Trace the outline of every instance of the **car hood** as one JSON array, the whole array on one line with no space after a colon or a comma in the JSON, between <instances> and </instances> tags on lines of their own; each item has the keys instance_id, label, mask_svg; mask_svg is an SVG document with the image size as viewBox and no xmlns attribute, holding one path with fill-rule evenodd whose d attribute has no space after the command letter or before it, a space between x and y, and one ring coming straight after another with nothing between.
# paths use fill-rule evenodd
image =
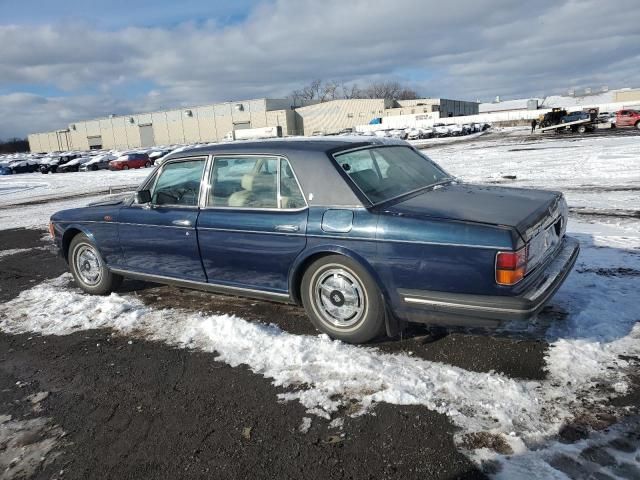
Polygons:
<instances>
[{"instance_id":1,"label":"car hood","mask_svg":"<svg viewBox=\"0 0 640 480\"><path fill-rule=\"evenodd\" d=\"M560 192L530 189L476 185L460 183L453 183L448 185L435 187L385 208L385 213L404 216L438 218L500 226L513 227L527 241L527 230L551 214L562 197Z\"/></svg>"},{"instance_id":2,"label":"car hood","mask_svg":"<svg viewBox=\"0 0 640 480\"><path fill-rule=\"evenodd\" d=\"M128 192L121 194L116 194L105 197L97 201L93 202L87 204L88 207L117 205L127 203L131 200L135 192Z\"/></svg>"}]
</instances>

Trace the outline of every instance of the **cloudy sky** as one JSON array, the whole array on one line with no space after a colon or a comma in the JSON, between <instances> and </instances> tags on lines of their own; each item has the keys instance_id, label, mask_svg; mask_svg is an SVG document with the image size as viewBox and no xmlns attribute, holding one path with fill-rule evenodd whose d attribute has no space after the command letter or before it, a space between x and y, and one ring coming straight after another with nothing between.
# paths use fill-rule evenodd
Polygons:
<instances>
[{"instance_id":1,"label":"cloudy sky","mask_svg":"<svg viewBox=\"0 0 640 480\"><path fill-rule=\"evenodd\" d=\"M425 96L488 100L498 95L506 99L566 92L569 87L640 86L640 3L636 0L542 0L515 2L511 0L269 0L259 1L185 0L177 1L145 0L0 0L0 139L60 128L74 121L115 113L120 114L227 100L286 95L317 77L364 85L374 79L396 79L409 84Z\"/></svg>"}]
</instances>

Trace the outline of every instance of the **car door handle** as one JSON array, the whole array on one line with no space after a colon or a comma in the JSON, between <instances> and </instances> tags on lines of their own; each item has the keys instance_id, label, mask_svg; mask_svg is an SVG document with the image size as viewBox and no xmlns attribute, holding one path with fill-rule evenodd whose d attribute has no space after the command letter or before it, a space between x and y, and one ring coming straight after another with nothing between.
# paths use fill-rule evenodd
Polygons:
<instances>
[{"instance_id":1,"label":"car door handle","mask_svg":"<svg viewBox=\"0 0 640 480\"><path fill-rule=\"evenodd\" d=\"M172 224L176 226L188 227L192 225L192 223L190 220L184 219L180 219L182 220L174 220L173 219Z\"/></svg>"},{"instance_id":2,"label":"car door handle","mask_svg":"<svg viewBox=\"0 0 640 480\"><path fill-rule=\"evenodd\" d=\"M299 226L295 225L276 225L275 228L276 231L285 232L295 232L299 231Z\"/></svg>"}]
</instances>

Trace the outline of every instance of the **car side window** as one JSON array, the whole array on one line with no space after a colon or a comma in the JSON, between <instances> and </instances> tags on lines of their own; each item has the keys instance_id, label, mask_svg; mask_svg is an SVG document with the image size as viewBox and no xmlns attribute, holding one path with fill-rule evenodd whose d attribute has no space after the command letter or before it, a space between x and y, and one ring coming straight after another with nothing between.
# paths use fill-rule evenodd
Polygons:
<instances>
[{"instance_id":1,"label":"car side window","mask_svg":"<svg viewBox=\"0 0 640 480\"><path fill-rule=\"evenodd\" d=\"M279 208L286 209L293 209L304 208L306 205L305 200L293 172L287 160L281 157L280 162L280 189Z\"/></svg>"},{"instance_id":2,"label":"car side window","mask_svg":"<svg viewBox=\"0 0 640 480\"><path fill-rule=\"evenodd\" d=\"M193 160L173 162L166 165L157 180L152 195L152 203L158 205L197 206L203 172L205 164L205 159L196 159Z\"/></svg>"},{"instance_id":3,"label":"car side window","mask_svg":"<svg viewBox=\"0 0 640 480\"><path fill-rule=\"evenodd\" d=\"M277 197L277 181L278 159L274 157L256 156L249 156L245 157L236 156L232 157L216 157L213 165L208 205L222 207L251 208L278 208Z\"/></svg>"}]
</instances>

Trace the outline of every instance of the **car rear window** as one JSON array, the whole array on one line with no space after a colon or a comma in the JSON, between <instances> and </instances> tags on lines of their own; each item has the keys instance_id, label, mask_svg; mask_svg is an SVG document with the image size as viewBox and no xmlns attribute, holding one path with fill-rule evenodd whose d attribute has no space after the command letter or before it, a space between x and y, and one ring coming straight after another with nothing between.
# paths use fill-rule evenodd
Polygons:
<instances>
[{"instance_id":1,"label":"car rear window","mask_svg":"<svg viewBox=\"0 0 640 480\"><path fill-rule=\"evenodd\" d=\"M357 150L334 155L337 162L355 184L369 200L374 205L422 188L429 187L452 178L426 156L409 147L401 146L386 146Z\"/></svg>"}]
</instances>

